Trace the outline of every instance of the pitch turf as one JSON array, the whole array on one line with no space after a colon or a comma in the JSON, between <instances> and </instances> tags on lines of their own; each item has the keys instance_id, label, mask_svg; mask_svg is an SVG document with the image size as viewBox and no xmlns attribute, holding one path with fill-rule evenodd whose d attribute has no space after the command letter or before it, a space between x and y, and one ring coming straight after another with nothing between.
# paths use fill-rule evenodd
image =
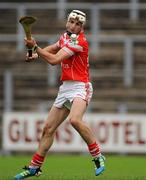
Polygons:
<instances>
[{"instance_id":1,"label":"pitch turf","mask_svg":"<svg viewBox=\"0 0 146 180\"><path fill-rule=\"evenodd\" d=\"M38 178L29 178L27 179L34 180L97 180L95 179L102 180L146 180L146 160L145 156L119 156L115 155L111 156L106 156L106 171L102 175L98 177L94 176L94 167L90 157L85 155L52 155L48 156L42 169L43 169L43 174ZM21 167L28 164L29 161L31 157L32 156L28 156L15 155L11 156L0 156L0 180L12 180L14 175L21 171Z\"/></svg>"}]
</instances>

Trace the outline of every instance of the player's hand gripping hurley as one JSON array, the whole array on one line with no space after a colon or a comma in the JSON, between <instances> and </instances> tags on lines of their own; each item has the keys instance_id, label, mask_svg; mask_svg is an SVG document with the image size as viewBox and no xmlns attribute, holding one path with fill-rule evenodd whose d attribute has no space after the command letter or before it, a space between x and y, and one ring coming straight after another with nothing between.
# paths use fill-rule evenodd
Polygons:
<instances>
[{"instance_id":1,"label":"player's hand gripping hurley","mask_svg":"<svg viewBox=\"0 0 146 180\"><path fill-rule=\"evenodd\" d=\"M23 16L25 17L21 17L19 20L19 21L21 24L23 28L27 39L30 40L31 40L31 28L33 23L37 20L36 17L30 16ZM28 56L31 57L32 57L32 47L28 47Z\"/></svg>"}]
</instances>

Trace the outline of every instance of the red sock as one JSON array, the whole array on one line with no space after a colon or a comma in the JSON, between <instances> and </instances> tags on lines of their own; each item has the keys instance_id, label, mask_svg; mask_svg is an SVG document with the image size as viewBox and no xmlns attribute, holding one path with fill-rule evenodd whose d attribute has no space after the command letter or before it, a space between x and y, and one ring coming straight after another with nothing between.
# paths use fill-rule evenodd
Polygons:
<instances>
[{"instance_id":1,"label":"red sock","mask_svg":"<svg viewBox=\"0 0 146 180\"><path fill-rule=\"evenodd\" d=\"M99 156L100 155L101 155L99 144L98 145L95 141L94 143L88 145L88 148L90 153L93 158L95 158Z\"/></svg>"},{"instance_id":2,"label":"red sock","mask_svg":"<svg viewBox=\"0 0 146 180\"><path fill-rule=\"evenodd\" d=\"M29 167L41 167L44 161L44 157L39 155L40 154L35 153L34 156L33 156L30 164Z\"/></svg>"}]
</instances>

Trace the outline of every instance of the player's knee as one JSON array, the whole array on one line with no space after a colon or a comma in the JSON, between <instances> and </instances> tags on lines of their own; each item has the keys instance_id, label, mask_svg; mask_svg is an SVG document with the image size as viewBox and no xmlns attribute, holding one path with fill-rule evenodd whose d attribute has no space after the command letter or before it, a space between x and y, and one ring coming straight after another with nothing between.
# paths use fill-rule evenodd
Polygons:
<instances>
[{"instance_id":1,"label":"player's knee","mask_svg":"<svg viewBox=\"0 0 146 180\"><path fill-rule=\"evenodd\" d=\"M43 130L43 136L44 136L48 137L53 136L54 132L53 128L51 127L53 126L51 126L47 124L46 124Z\"/></svg>"},{"instance_id":2,"label":"player's knee","mask_svg":"<svg viewBox=\"0 0 146 180\"><path fill-rule=\"evenodd\" d=\"M73 117L71 118L70 119L70 123L73 127L77 129L80 125L80 119L79 121L78 117Z\"/></svg>"}]
</instances>

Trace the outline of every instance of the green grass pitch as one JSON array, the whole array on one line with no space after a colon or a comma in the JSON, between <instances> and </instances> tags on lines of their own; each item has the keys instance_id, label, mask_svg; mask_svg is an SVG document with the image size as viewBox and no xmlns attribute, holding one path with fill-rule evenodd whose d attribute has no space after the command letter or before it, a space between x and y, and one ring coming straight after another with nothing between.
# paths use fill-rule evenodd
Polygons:
<instances>
[{"instance_id":1,"label":"green grass pitch","mask_svg":"<svg viewBox=\"0 0 146 180\"><path fill-rule=\"evenodd\" d=\"M34 180L98 180L146 180L146 157L144 156L131 156L125 155L127 156L121 155L122 156L115 155L111 155L113 156L107 155L106 158L106 168L105 172L101 175L97 177L94 174L94 167L90 157L86 155L64 155L61 154L57 155L50 155L46 158L45 163L42 169L43 170L43 174L39 177L32 177L27 179ZM31 156L14 155L12 156L0 156L0 180L12 180L14 175L21 171L21 167L25 165L27 165L31 158Z\"/></svg>"}]
</instances>

